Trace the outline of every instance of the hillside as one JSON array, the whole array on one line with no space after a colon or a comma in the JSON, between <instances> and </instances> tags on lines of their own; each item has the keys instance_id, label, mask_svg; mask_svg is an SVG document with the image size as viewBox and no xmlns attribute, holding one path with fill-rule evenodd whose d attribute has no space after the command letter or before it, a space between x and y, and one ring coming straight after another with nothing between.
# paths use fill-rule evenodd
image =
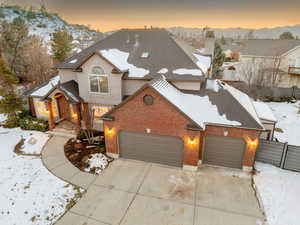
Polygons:
<instances>
[{"instance_id":1,"label":"hillside","mask_svg":"<svg viewBox=\"0 0 300 225\"><path fill-rule=\"evenodd\" d=\"M103 35L103 34L94 30L90 29L86 26L80 25L69 24L61 18L56 14L50 13L40 10L26 10L17 6L7 6L5 7L0 7L0 22L5 21L9 23L13 21L15 18L20 17L25 21L28 26L30 36L31 35L35 35L40 37L43 41L48 42L51 40L51 35L55 30L64 28L69 31L72 35L76 43L80 40L84 40L86 44L90 40L92 43L94 39L100 39Z\"/></svg>"},{"instance_id":2,"label":"hillside","mask_svg":"<svg viewBox=\"0 0 300 225\"><path fill-rule=\"evenodd\" d=\"M275 28L269 28L255 29L253 34L255 38L264 39L275 39L279 38L280 34L287 31L291 32L294 36L298 36L300 39L300 24L292 26L277 27ZM228 28L224 29L218 28L211 28L211 30L214 30L216 37L220 38L223 34L224 37L231 38L239 38L237 37L243 38L248 34L251 29L241 28ZM174 34L179 36L188 37L192 37L196 38L198 37L202 37L202 28L195 28L177 27L173 27L168 29L170 31Z\"/></svg>"}]
</instances>

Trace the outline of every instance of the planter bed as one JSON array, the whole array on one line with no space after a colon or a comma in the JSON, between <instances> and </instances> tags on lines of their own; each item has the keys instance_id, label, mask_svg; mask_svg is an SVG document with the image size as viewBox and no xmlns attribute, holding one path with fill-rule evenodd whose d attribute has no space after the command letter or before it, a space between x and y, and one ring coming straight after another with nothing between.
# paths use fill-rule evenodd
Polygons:
<instances>
[{"instance_id":1,"label":"planter bed","mask_svg":"<svg viewBox=\"0 0 300 225\"><path fill-rule=\"evenodd\" d=\"M105 146L104 141L95 142L94 144L89 144L86 139L80 140L70 139L65 145L64 149L66 157L68 158L70 162L80 170L84 172L88 172L94 174L100 174L102 170L106 168L111 161L113 161L112 157L107 156L105 152Z\"/></svg>"}]
</instances>

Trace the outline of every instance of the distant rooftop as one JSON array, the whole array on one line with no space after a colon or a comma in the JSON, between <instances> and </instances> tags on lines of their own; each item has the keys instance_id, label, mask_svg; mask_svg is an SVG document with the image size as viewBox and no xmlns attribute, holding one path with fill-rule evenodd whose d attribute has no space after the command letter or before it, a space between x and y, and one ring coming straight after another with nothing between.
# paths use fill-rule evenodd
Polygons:
<instances>
[{"instance_id":1,"label":"distant rooftop","mask_svg":"<svg viewBox=\"0 0 300 225\"><path fill-rule=\"evenodd\" d=\"M240 51L241 56L242 55L257 56L279 56L284 54L298 46L300 47L300 40L290 40L270 39L252 39L243 41L227 43L221 46L224 51L228 50L235 51Z\"/></svg>"}]
</instances>

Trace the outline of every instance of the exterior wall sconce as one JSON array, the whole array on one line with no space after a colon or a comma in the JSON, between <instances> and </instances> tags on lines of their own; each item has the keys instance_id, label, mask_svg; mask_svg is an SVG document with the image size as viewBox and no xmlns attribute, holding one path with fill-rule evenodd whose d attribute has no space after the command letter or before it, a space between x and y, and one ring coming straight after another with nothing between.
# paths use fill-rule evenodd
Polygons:
<instances>
[{"instance_id":1,"label":"exterior wall sconce","mask_svg":"<svg viewBox=\"0 0 300 225\"><path fill-rule=\"evenodd\" d=\"M249 137L247 137L246 140L248 147L252 150L256 150L256 149L258 146L258 139L257 138L253 139L252 139Z\"/></svg>"},{"instance_id":2,"label":"exterior wall sconce","mask_svg":"<svg viewBox=\"0 0 300 225\"><path fill-rule=\"evenodd\" d=\"M196 139L194 138L190 138L192 137L188 138L188 144L193 145L196 143Z\"/></svg>"},{"instance_id":3,"label":"exterior wall sconce","mask_svg":"<svg viewBox=\"0 0 300 225\"><path fill-rule=\"evenodd\" d=\"M106 131L107 135L112 135L113 133L113 128L107 128Z\"/></svg>"},{"instance_id":4,"label":"exterior wall sconce","mask_svg":"<svg viewBox=\"0 0 300 225\"><path fill-rule=\"evenodd\" d=\"M73 119L76 120L78 119L78 117L77 113L73 113L72 116Z\"/></svg>"}]
</instances>

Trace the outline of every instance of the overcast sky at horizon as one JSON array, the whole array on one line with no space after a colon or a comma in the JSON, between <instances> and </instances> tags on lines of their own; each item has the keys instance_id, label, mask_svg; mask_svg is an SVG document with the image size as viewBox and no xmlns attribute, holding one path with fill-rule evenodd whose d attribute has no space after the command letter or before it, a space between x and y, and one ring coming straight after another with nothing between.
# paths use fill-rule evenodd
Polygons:
<instances>
[{"instance_id":1,"label":"overcast sky at horizon","mask_svg":"<svg viewBox=\"0 0 300 225\"><path fill-rule=\"evenodd\" d=\"M52 12L56 12L64 19L70 23L82 24L89 25L93 28L102 31L108 31L123 28L140 28L145 25L149 26L164 27L182 26L187 27L203 27L205 26L223 28L232 27L257 28L283 26L300 24L300 0L204 0L44 0L46 7ZM5 2L12 4L19 4L25 6L33 5L38 6L41 0L9 0Z\"/></svg>"}]
</instances>

